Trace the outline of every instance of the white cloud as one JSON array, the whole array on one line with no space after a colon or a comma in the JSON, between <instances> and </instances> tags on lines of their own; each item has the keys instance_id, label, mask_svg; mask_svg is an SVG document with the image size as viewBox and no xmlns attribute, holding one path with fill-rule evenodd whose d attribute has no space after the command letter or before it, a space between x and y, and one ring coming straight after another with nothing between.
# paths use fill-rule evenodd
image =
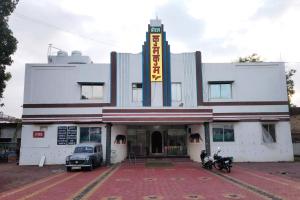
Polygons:
<instances>
[{"instance_id":1,"label":"white cloud","mask_svg":"<svg viewBox=\"0 0 300 200\"><path fill-rule=\"evenodd\" d=\"M129 52L137 53L141 51L141 47L145 39L145 33L150 19L158 15L163 21L172 52L181 52L201 50L204 62L230 62L240 56L245 56L255 52L259 54L268 61L275 61L300 62L300 56L299 52L300 44L299 36L300 30L297 25L300 18L300 3L296 0L243 0L229 0L225 1L213 0L191 0L185 1L175 0L136 0L120 1L78 0L42 1L28 0L19 2L16 11L10 18L10 25L19 42L18 49L14 57L15 63L7 69L12 73L13 77L9 82L4 95L5 108L1 108L7 114L20 117L22 110L24 71L25 63L36 62L46 62L47 45L51 43L60 48L69 51L76 49L91 57L94 62L109 62L110 51ZM294 103L300 105L300 81L300 64L293 64L298 71L295 76L296 95L292 98Z\"/></svg>"}]
</instances>

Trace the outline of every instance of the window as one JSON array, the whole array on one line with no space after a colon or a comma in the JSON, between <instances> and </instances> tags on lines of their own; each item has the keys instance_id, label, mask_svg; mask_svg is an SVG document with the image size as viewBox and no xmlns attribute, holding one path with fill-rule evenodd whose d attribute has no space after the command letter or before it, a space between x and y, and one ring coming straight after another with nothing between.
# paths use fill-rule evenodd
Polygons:
<instances>
[{"instance_id":1,"label":"window","mask_svg":"<svg viewBox=\"0 0 300 200\"><path fill-rule=\"evenodd\" d=\"M42 131L46 132L48 128L48 126L40 126L40 131Z\"/></svg>"},{"instance_id":2,"label":"window","mask_svg":"<svg viewBox=\"0 0 300 200\"><path fill-rule=\"evenodd\" d=\"M264 143L275 143L276 141L275 126L275 124L262 124L262 130L263 128L262 135L263 137L262 138Z\"/></svg>"},{"instance_id":3,"label":"window","mask_svg":"<svg viewBox=\"0 0 300 200\"><path fill-rule=\"evenodd\" d=\"M210 88L210 98L213 99L230 99L232 95L231 88L232 88L231 83L211 83L209 84Z\"/></svg>"},{"instance_id":4,"label":"window","mask_svg":"<svg viewBox=\"0 0 300 200\"><path fill-rule=\"evenodd\" d=\"M142 91L142 83L132 83L132 101L135 102L142 102L142 96L143 92Z\"/></svg>"},{"instance_id":5,"label":"window","mask_svg":"<svg viewBox=\"0 0 300 200\"><path fill-rule=\"evenodd\" d=\"M180 101L178 102L182 101L182 94L181 83L172 83L171 90L172 97L172 101Z\"/></svg>"},{"instance_id":6,"label":"window","mask_svg":"<svg viewBox=\"0 0 300 200\"><path fill-rule=\"evenodd\" d=\"M233 142L234 140L234 130L233 125L214 125L213 128L213 142Z\"/></svg>"},{"instance_id":7,"label":"window","mask_svg":"<svg viewBox=\"0 0 300 200\"><path fill-rule=\"evenodd\" d=\"M81 99L101 99L103 98L104 90L104 86L103 84L101 85L81 85Z\"/></svg>"},{"instance_id":8,"label":"window","mask_svg":"<svg viewBox=\"0 0 300 200\"><path fill-rule=\"evenodd\" d=\"M101 127L81 127L80 130L80 143L87 142L97 142L101 143Z\"/></svg>"},{"instance_id":9,"label":"window","mask_svg":"<svg viewBox=\"0 0 300 200\"><path fill-rule=\"evenodd\" d=\"M74 151L74 153L93 153L93 147L89 147L87 146L85 147L76 147Z\"/></svg>"}]
</instances>

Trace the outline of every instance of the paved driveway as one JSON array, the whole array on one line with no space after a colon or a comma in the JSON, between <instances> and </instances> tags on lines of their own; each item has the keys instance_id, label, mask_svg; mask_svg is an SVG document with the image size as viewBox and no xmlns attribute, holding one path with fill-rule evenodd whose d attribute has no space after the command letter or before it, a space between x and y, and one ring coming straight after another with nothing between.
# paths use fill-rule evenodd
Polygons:
<instances>
[{"instance_id":1,"label":"paved driveway","mask_svg":"<svg viewBox=\"0 0 300 200\"><path fill-rule=\"evenodd\" d=\"M268 173L252 168L248 168L242 165L235 165L230 174L225 173L214 170L212 172L202 169L197 163L189 162L176 162L173 167L148 168L142 163L136 165L125 163L108 168L106 167L99 168L91 172L76 172L68 173L64 172L41 179L40 180L16 189L5 192L0 194L0 199L11 200L19 199L52 200L72 199L123 200L172 199L176 200L193 199L249 199L253 200L258 199L300 199L300 182L284 176L280 176Z\"/></svg>"}]
</instances>

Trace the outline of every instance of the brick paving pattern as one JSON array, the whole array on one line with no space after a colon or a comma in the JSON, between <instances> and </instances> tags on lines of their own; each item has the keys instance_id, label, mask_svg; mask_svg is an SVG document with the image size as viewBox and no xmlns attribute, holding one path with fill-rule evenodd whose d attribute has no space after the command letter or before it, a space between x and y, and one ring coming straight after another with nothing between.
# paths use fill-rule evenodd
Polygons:
<instances>
[{"instance_id":1,"label":"brick paving pattern","mask_svg":"<svg viewBox=\"0 0 300 200\"><path fill-rule=\"evenodd\" d=\"M23 200L28 199L33 200L52 200L75 199L104 200L195 200L208 199L212 200L217 199L241 199L245 200L249 199L253 200L266 199L285 199L294 200L299 199L300 189L300 181L287 176L277 175L258 168L259 164L250 164L252 167L245 167L246 163L233 165L232 173L229 174L215 170L209 171L201 168L199 164L191 162L174 162L174 167L157 167L155 168L145 167L144 163L130 164L126 162L112 168L104 167L98 168L91 172L79 171L69 173L65 172L57 173L20 187L0 193L0 200ZM269 164L260 164L265 167ZM276 169L283 169L276 167ZM294 170L296 168L290 167Z\"/></svg>"},{"instance_id":2,"label":"brick paving pattern","mask_svg":"<svg viewBox=\"0 0 300 200\"><path fill-rule=\"evenodd\" d=\"M143 164L140 164L132 166L127 164L121 166L118 171L111 176L102 187L100 187L87 199L94 200L98 199L101 197L120 196L124 200L158 199L167 199L178 200L187 199L187 196L199 196L199 198L195 197L195 199L230 199L223 195L231 194L240 195L244 197L243 199L263 199L254 193L248 191L238 187L224 180L219 178L203 169L197 164L189 162L188 163L176 164L174 168L145 168ZM118 181L121 177L130 180L125 183ZM150 196L153 198L146 198ZM158 198L154 198L155 195Z\"/></svg>"}]
</instances>

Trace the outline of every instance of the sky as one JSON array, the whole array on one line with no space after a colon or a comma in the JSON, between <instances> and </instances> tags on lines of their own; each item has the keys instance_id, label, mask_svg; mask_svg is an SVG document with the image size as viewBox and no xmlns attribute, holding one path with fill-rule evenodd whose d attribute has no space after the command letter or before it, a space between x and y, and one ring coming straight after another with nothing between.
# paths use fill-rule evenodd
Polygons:
<instances>
[{"instance_id":1,"label":"sky","mask_svg":"<svg viewBox=\"0 0 300 200\"><path fill-rule=\"evenodd\" d=\"M14 63L6 69L12 73L12 78L8 83L2 100L5 106L0 109L5 114L21 118L22 112L25 63L46 63L48 46L50 44L69 53L73 50L80 50L84 55L88 55L95 63L109 63L110 51L137 53L141 51L149 21L157 16L161 19L165 29L172 53L189 52L198 50L202 52L203 62L233 62L239 57L247 56L255 53L260 54L264 61L287 62L287 69L293 68L298 71L293 78L295 82L295 88L296 92L291 101L300 107L300 29L299 25L300 17L300 0L294 0L169 0L83 0L24 0L19 2L16 9L9 19L9 25L14 35L19 42L17 51L13 56Z\"/></svg>"}]
</instances>

